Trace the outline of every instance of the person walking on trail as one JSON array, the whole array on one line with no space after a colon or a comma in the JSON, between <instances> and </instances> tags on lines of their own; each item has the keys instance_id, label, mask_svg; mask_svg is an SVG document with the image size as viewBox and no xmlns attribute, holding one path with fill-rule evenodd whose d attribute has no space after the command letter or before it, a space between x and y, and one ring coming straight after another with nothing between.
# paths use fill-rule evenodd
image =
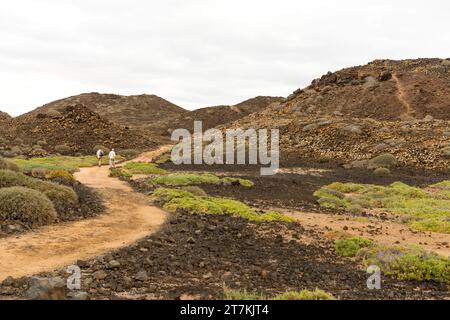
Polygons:
<instances>
[{"instance_id":1,"label":"person walking on trail","mask_svg":"<svg viewBox=\"0 0 450 320\"><path fill-rule=\"evenodd\" d=\"M104 153L102 149L98 149L96 155L97 155L98 163L98 164L99 169L102 165L102 159L104 155Z\"/></svg>"},{"instance_id":2,"label":"person walking on trail","mask_svg":"<svg viewBox=\"0 0 450 320\"><path fill-rule=\"evenodd\" d=\"M116 166L116 153L114 149L115 148L111 149L110 153L109 154L109 162L110 168L115 168Z\"/></svg>"}]
</instances>

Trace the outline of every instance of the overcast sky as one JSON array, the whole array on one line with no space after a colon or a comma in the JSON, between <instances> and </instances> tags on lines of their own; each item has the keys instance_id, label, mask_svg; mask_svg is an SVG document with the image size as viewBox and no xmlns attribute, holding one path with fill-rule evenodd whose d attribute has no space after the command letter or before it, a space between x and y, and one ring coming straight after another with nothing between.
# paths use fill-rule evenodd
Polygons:
<instances>
[{"instance_id":1,"label":"overcast sky","mask_svg":"<svg viewBox=\"0 0 450 320\"><path fill-rule=\"evenodd\" d=\"M16 115L57 99L86 92L129 94L155 94L188 109L221 104L233 104L257 95L287 95L328 71L366 63L377 58L397 59L423 57L436 57L447 58L450 54L450 0L409 1L371 0L270 1L262 0L121 0L6 0L0 2L0 110Z\"/></svg>"}]
</instances>

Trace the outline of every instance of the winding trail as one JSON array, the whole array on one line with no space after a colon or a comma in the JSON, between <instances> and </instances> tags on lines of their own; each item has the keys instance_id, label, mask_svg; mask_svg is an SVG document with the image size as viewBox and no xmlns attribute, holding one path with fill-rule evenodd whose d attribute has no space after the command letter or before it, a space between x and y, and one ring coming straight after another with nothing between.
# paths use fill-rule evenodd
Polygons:
<instances>
[{"instance_id":1,"label":"winding trail","mask_svg":"<svg viewBox=\"0 0 450 320\"><path fill-rule=\"evenodd\" d=\"M90 219L47 226L19 236L0 239L0 282L8 276L17 277L27 276L64 267L75 263L78 259L85 260L128 245L158 230L165 221L167 216L165 212L156 207L151 206L147 197L133 191L131 187L125 182L109 177L109 169L105 167L93 167L91 168L82 168L75 176L78 181L98 191L103 198L106 208L106 212L100 216ZM137 160L150 159L163 150L163 148L143 154Z\"/></svg>"}]
</instances>

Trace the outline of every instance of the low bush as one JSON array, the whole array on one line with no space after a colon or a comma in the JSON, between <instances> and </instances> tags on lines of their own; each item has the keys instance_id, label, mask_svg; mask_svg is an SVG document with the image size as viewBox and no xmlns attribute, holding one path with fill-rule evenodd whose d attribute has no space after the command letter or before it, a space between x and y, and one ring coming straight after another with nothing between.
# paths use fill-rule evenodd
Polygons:
<instances>
[{"instance_id":1,"label":"low bush","mask_svg":"<svg viewBox=\"0 0 450 320\"><path fill-rule=\"evenodd\" d=\"M186 173L176 173L154 178L150 182L157 185L176 186L189 185L212 184L236 185L240 185L249 188L254 186L253 182L249 180L240 178L230 177L221 178L213 174L207 173L202 174Z\"/></svg>"},{"instance_id":2,"label":"low bush","mask_svg":"<svg viewBox=\"0 0 450 320\"><path fill-rule=\"evenodd\" d=\"M67 171L71 173L77 172L82 167L90 167L95 166L99 163L95 156L82 156L78 157L72 156L52 156L50 157L46 157L26 159L20 159L16 158L10 160L14 163L19 166L22 171L26 173L30 173L35 168L43 168L49 171L56 171L60 170ZM103 159L103 164L108 164L108 160L106 156ZM117 156L117 161L123 160L123 157Z\"/></svg>"},{"instance_id":3,"label":"low bush","mask_svg":"<svg viewBox=\"0 0 450 320\"><path fill-rule=\"evenodd\" d=\"M12 162L5 159L0 158L0 170L9 170L19 172L20 170L19 166Z\"/></svg>"},{"instance_id":4,"label":"low bush","mask_svg":"<svg viewBox=\"0 0 450 320\"><path fill-rule=\"evenodd\" d=\"M390 170L386 168L381 167L376 169L375 169L373 173L376 176L382 177L391 175L391 171Z\"/></svg>"},{"instance_id":5,"label":"low bush","mask_svg":"<svg viewBox=\"0 0 450 320\"><path fill-rule=\"evenodd\" d=\"M132 173L131 175L128 171L121 169L123 168L114 168L110 170L109 177L118 178L123 178L127 179L132 177Z\"/></svg>"},{"instance_id":6,"label":"low bush","mask_svg":"<svg viewBox=\"0 0 450 320\"><path fill-rule=\"evenodd\" d=\"M361 237L349 237L351 238L336 240L335 243L335 249L338 254L345 257L355 257L361 249L369 247L372 245L372 241L368 239Z\"/></svg>"},{"instance_id":7,"label":"low bush","mask_svg":"<svg viewBox=\"0 0 450 320\"><path fill-rule=\"evenodd\" d=\"M392 168L398 165L398 161L394 155L388 153L384 153L374 158L369 161L369 168L381 168L379 167L386 168Z\"/></svg>"},{"instance_id":8,"label":"low bush","mask_svg":"<svg viewBox=\"0 0 450 320\"><path fill-rule=\"evenodd\" d=\"M171 174L165 176L157 177L152 179L152 182L159 185L175 186L186 185L204 184L211 183L220 183L220 178L214 175L210 174Z\"/></svg>"},{"instance_id":9,"label":"low bush","mask_svg":"<svg viewBox=\"0 0 450 320\"><path fill-rule=\"evenodd\" d=\"M299 291L287 291L274 297L270 297L246 292L247 291L232 290L225 287L224 290L224 299L227 300L334 300L335 298L330 294L320 289L316 289L312 291L306 289Z\"/></svg>"},{"instance_id":10,"label":"low bush","mask_svg":"<svg viewBox=\"0 0 450 320\"><path fill-rule=\"evenodd\" d=\"M163 174L166 172L165 170L160 168L156 165L152 163L138 162L130 162L125 164L123 168L127 171L132 174Z\"/></svg>"},{"instance_id":11,"label":"low bush","mask_svg":"<svg viewBox=\"0 0 450 320\"><path fill-rule=\"evenodd\" d=\"M398 247L376 246L365 250L361 250L359 255L363 258L365 265L375 265L379 266L384 274L405 280L432 281L440 282L450 284L450 258L442 257L434 253L425 251L416 247Z\"/></svg>"},{"instance_id":12,"label":"low bush","mask_svg":"<svg viewBox=\"0 0 450 320\"><path fill-rule=\"evenodd\" d=\"M322 207L341 210L345 210L356 213L360 212L363 209L384 209L394 214L402 216L402 220L411 227L423 231L429 231L445 233L450 233L450 190L448 181L443 181L423 189L410 186L401 182L395 182L388 186L382 186L369 184L339 183L334 183L323 187L314 193L315 196L319 197L318 202Z\"/></svg>"},{"instance_id":13,"label":"low bush","mask_svg":"<svg viewBox=\"0 0 450 320\"><path fill-rule=\"evenodd\" d=\"M39 226L52 223L57 219L57 214L51 201L41 192L27 188L21 187L0 188L0 218L3 220L16 220L30 226Z\"/></svg>"},{"instance_id":14,"label":"low bush","mask_svg":"<svg viewBox=\"0 0 450 320\"><path fill-rule=\"evenodd\" d=\"M75 177L70 172L63 170L55 170L47 173L45 177L53 182L68 186L72 186L76 181Z\"/></svg>"},{"instance_id":15,"label":"low bush","mask_svg":"<svg viewBox=\"0 0 450 320\"><path fill-rule=\"evenodd\" d=\"M73 189L69 187L58 185L48 181L44 181L32 178L20 173L7 170L0 170L0 188L15 187L17 186L29 188L44 193L53 203L57 211L60 212L69 208L78 202L78 198L77 195Z\"/></svg>"},{"instance_id":16,"label":"low bush","mask_svg":"<svg viewBox=\"0 0 450 320\"><path fill-rule=\"evenodd\" d=\"M164 188L159 188L154 191L153 196L158 200L163 203L165 209L172 212L180 211L195 214L225 214L244 218L250 221L262 222L279 221L289 223L294 222L294 219L280 213L274 211L270 211L260 214L245 204L239 201L225 198L205 196L197 196L192 193L185 190Z\"/></svg>"},{"instance_id":17,"label":"low bush","mask_svg":"<svg viewBox=\"0 0 450 320\"><path fill-rule=\"evenodd\" d=\"M221 180L223 184L234 184L239 185L250 188L254 186L254 184L251 180L239 178L230 177L226 177Z\"/></svg>"},{"instance_id":18,"label":"low bush","mask_svg":"<svg viewBox=\"0 0 450 320\"><path fill-rule=\"evenodd\" d=\"M180 189L183 190L184 190L193 194L194 196L205 197L207 196L207 194L204 190L197 186L185 186Z\"/></svg>"},{"instance_id":19,"label":"low bush","mask_svg":"<svg viewBox=\"0 0 450 320\"><path fill-rule=\"evenodd\" d=\"M78 197L75 191L71 188L67 186L58 185L54 183L47 181L36 180L31 182L28 187L43 193L51 200L54 205L57 212L60 212L68 210L78 203Z\"/></svg>"},{"instance_id":20,"label":"low bush","mask_svg":"<svg viewBox=\"0 0 450 320\"><path fill-rule=\"evenodd\" d=\"M49 171L47 169L43 168L33 168L31 171L31 176L35 178L41 178L41 179L45 178Z\"/></svg>"}]
</instances>

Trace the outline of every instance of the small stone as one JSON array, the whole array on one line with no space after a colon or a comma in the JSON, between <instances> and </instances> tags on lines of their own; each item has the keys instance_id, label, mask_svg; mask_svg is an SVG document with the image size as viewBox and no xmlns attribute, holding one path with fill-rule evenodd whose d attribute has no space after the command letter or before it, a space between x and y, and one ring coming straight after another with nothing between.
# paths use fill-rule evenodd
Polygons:
<instances>
[{"instance_id":1,"label":"small stone","mask_svg":"<svg viewBox=\"0 0 450 320\"><path fill-rule=\"evenodd\" d=\"M194 244L196 242L194 238L193 237L189 237L187 240L187 243L192 244Z\"/></svg>"},{"instance_id":2,"label":"small stone","mask_svg":"<svg viewBox=\"0 0 450 320\"><path fill-rule=\"evenodd\" d=\"M147 272L145 270L141 270L143 271L140 271L136 274L134 278L139 281L146 281L148 278Z\"/></svg>"},{"instance_id":3,"label":"small stone","mask_svg":"<svg viewBox=\"0 0 450 320\"><path fill-rule=\"evenodd\" d=\"M14 278L10 276L6 277L8 278L5 278L1 284L4 286L12 286L14 282Z\"/></svg>"},{"instance_id":4,"label":"small stone","mask_svg":"<svg viewBox=\"0 0 450 320\"><path fill-rule=\"evenodd\" d=\"M103 280L107 277L107 273L105 271L101 270L97 271L93 273L93 278L97 280Z\"/></svg>"},{"instance_id":5,"label":"small stone","mask_svg":"<svg viewBox=\"0 0 450 320\"><path fill-rule=\"evenodd\" d=\"M116 260L111 260L110 262L109 260L108 267L110 269L115 269L119 268L121 264Z\"/></svg>"},{"instance_id":6,"label":"small stone","mask_svg":"<svg viewBox=\"0 0 450 320\"><path fill-rule=\"evenodd\" d=\"M204 275L203 274L203 279L209 279L213 277L211 276L213 276L211 272L208 273Z\"/></svg>"},{"instance_id":7,"label":"small stone","mask_svg":"<svg viewBox=\"0 0 450 320\"><path fill-rule=\"evenodd\" d=\"M87 292L81 291L78 291L74 292L69 292L67 296L70 300L89 300L89 294Z\"/></svg>"},{"instance_id":8,"label":"small stone","mask_svg":"<svg viewBox=\"0 0 450 320\"><path fill-rule=\"evenodd\" d=\"M26 298L30 300L62 300L66 298L67 290L67 284L65 280L59 277L47 278L33 277L30 281L29 288L26 293Z\"/></svg>"},{"instance_id":9,"label":"small stone","mask_svg":"<svg viewBox=\"0 0 450 320\"><path fill-rule=\"evenodd\" d=\"M85 268L89 267L89 263L87 261L81 260L77 260L76 264L81 268Z\"/></svg>"}]
</instances>

